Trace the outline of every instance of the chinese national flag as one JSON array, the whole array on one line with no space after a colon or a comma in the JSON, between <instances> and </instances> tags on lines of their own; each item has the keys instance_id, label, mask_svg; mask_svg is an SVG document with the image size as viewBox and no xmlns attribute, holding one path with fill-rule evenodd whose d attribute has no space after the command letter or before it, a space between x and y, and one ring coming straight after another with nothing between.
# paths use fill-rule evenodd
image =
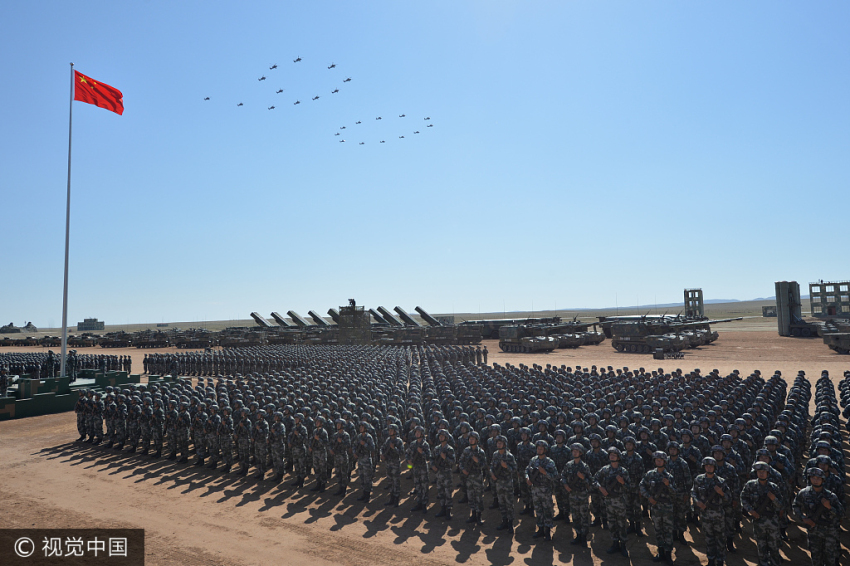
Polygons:
<instances>
[{"instance_id":1,"label":"chinese national flag","mask_svg":"<svg viewBox=\"0 0 850 566\"><path fill-rule=\"evenodd\" d=\"M123 94L118 90L104 83L100 83L81 73L74 71L75 79L74 100L85 102L114 112L122 116L124 110L123 101Z\"/></svg>"}]
</instances>

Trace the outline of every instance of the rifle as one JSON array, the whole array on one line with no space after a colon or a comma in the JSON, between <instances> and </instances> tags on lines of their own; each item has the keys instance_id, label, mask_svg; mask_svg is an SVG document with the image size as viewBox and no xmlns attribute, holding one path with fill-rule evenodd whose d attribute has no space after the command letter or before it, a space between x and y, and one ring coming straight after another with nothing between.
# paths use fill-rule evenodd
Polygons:
<instances>
[{"instance_id":1,"label":"rifle","mask_svg":"<svg viewBox=\"0 0 850 566\"><path fill-rule=\"evenodd\" d=\"M830 523L827 521L821 522L821 516L827 508L822 503L825 498L821 497L818 501L817 507L809 518L810 520L814 522L818 525L827 525Z\"/></svg>"},{"instance_id":2,"label":"rifle","mask_svg":"<svg viewBox=\"0 0 850 566\"><path fill-rule=\"evenodd\" d=\"M770 493L773 493L773 491L768 485L767 491L764 495L759 501L758 506L754 510L760 517L765 516L765 512L768 510L768 506L771 502L769 496Z\"/></svg>"}]
</instances>

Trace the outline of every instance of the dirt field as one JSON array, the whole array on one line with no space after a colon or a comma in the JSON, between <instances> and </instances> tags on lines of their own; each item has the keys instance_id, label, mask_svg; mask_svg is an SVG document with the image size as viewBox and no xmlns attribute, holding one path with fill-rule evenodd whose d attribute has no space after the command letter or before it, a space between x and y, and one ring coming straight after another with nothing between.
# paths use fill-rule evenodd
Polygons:
<instances>
[{"instance_id":1,"label":"dirt field","mask_svg":"<svg viewBox=\"0 0 850 566\"><path fill-rule=\"evenodd\" d=\"M332 496L335 486L321 495L279 484L243 478L139 455L128 455L72 442L77 437L73 412L0 423L0 527L126 527L146 529L147 564L208 564L249 565L292 564L495 564L499 565L567 563L615 565L628 563L624 558L605 554L610 540L608 533L593 527L591 548L578 550L568 543L573 534L568 522L557 525L552 543L534 542L534 520L523 516L513 539L496 531L498 511L485 511L483 528L466 528L467 505L455 504L455 518L448 524L432 515L410 514L410 501L396 509L383 507L388 498L381 468L372 501L367 505L355 501L359 492L351 491L342 499ZM836 382L850 366L850 357L834 354L817 339L780 339L774 331L744 330L722 331L716 344L688 351L684 360L655 361L649 355L617 354L606 340L602 345L538 355L500 353L495 342L487 341L491 363L538 364L693 369L749 372L759 368L767 377L778 368L790 382L800 368L814 381L825 368ZM791 540L781 546L783 555L795 564L809 564L804 532L793 525L789 530ZM733 566L757 562L750 524L745 522L745 538L726 562ZM706 563L698 530L691 546L676 545L674 556L680 565ZM647 538L629 540L632 563L648 564L655 548L651 524ZM81 353L133 354L135 372L141 372L144 350L80 349ZM845 563L850 540L845 519L841 536ZM413 488L406 473L402 480L403 494Z\"/></svg>"}]
</instances>

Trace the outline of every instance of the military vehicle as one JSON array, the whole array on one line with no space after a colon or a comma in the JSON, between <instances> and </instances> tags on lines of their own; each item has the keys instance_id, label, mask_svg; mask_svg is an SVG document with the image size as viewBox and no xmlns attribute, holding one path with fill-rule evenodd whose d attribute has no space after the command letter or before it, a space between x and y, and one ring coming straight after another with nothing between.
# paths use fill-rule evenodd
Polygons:
<instances>
[{"instance_id":1,"label":"military vehicle","mask_svg":"<svg viewBox=\"0 0 850 566\"><path fill-rule=\"evenodd\" d=\"M618 317L601 320L606 335L611 334L612 346L620 352L642 353L677 352L685 348L693 348L715 341L719 335L710 329L710 324L728 322L742 319L742 317L717 320L695 320L676 317Z\"/></svg>"},{"instance_id":2,"label":"military vehicle","mask_svg":"<svg viewBox=\"0 0 850 566\"><path fill-rule=\"evenodd\" d=\"M825 333L823 336L824 343L831 349L840 354L850 354L850 333L846 332L841 333L835 332L837 333Z\"/></svg>"},{"instance_id":3,"label":"military vehicle","mask_svg":"<svg viewBox=\"0 0 850 566\"><path fill-rule=\"evenodd\" d=\"M116 348L129 347L133 345L133 335L123 331L113 332L104 335L99 342L99 345L103 348Z\"/></svg>"},{"instance_id":4,"label":"military vehicle","mask_svg":"<svg viewBox=\"0 0 850 566\"><path fill-rule=\"evenodd\" d=\"M499 328L499 347L505 352L520 352L524 353L541 352L549 352L557 348L560 342L557 338L547 335L545 326L539 325L504 325Z\"/></svg>"},{"instance_id":5,"label":"military vehicle","mask_svg":"<svg viewBox=\"0 0 850 566\"><path fill-rule=\"evenodd\" d=\"M81 336L77 336L73 335L68 337L68 346L72 348L91 347L97 345L99 337L95 335L87 333L83 333Z\"/></svg>"},{"instance_id":6,"label":"military vehicle","mask_svg":"<svg viewBox=\"0 0 850 566\"><path fill-rule=\"evenodd\" d=\"M558 348L564 349L565 348L577 348L585 344L585 336L581 333L568 333L566 334L553 334L549 336L558 340Z\"/></svg>"},{"instance_id":7,"label":"military vehicle","mask_svg":"<svg viewBox=\"0 0 850 566\"><path fill-rule=\"evenodd\" d=\"M556 324L561 322L561 317L554 317L535 318L519 319L492 319L470 320L461 322L458 326L465 327L475 326L481 328L481 335L483 339L490 339L499 338L499 331L502 326L507 326L543 324Z\"/></svg>"}]
</instances>

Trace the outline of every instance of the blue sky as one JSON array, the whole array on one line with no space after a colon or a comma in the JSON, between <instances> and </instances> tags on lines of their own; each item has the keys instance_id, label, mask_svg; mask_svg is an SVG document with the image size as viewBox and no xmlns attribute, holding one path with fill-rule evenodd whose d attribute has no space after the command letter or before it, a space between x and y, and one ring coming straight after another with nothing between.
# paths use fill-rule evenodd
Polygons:
<instances>
[{"instance_id":1,"label":"blue sky","mask_svg":"<svg viewBox=\"0 0 850 566\"><path fill-rule=\"evenodd\" d=\"M40 2L9 0L0 4L0 39L8 87L0 90L0 187L3 233L0 255L0 322L61 324L70 62L81 72L123 91L125 115L74 102L69 324L91 315L113 323L244 318L251 312L326 310L355 297L361 304L427 308L431 312L481 312L676 302L685 287L703 287L707 299L772 296L775 280L809 280L850 278L846 256L850 134L850 6L845 2L408 1L220 2Z\"/></svg>"}]
</instances>

